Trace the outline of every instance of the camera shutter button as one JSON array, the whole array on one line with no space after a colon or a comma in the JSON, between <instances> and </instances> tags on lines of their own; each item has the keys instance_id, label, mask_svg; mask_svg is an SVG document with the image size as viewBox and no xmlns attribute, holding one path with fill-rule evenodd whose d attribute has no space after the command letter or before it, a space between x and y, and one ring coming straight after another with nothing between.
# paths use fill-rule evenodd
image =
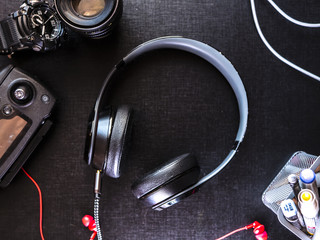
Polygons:
<instances>
[{"instance_id":1,"label":"camera shutter button","mask_svg":"<svg viewBox=\"0 0 320 240\"><path fill-rule=\"evenodd\" d=\"M18 100L26 100L29 96L30 94L28 90L25 86L19 86L14 92L14 97Z\"/></svg>"}]
</instances>

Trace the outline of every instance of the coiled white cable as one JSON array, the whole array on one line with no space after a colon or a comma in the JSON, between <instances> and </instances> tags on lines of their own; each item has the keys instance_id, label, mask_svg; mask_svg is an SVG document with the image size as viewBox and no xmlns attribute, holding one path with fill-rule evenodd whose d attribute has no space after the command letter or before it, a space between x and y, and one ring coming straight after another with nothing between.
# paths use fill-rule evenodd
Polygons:
<instances>
[{"instance_id":1,"label":"coiled white cable","mask_svg":"<svg viewBox=\"0 0 320 240\"><path fill-rule=\"evenodd\" d=\"M304 74L318 81L320 81L320 77L298 66L288 60L280 55L279 53L275 51L265 38L261 30L257 17L254 0L250 0L253 17L256 28L261 39L268 49L280 60L291 67Z\"/></svg>"},{"instance_id":2,"label":"coiled white cable","mask_svg":"<svg viewBox=\"0 0 320 240\"><path fill-rule=\"evenodd\" d=\"M96 225L97 236L98 240L102 240L101 228L100 228L99 211L99 204L100 200L99 198L95 198L94 201L94 218Z\"/></svg>"},{"instance_id":3,"label":"coiled white cable","mask_svg":"<svg viewBox=\"0 0 320 240\"><path fill-rule=\"evenodd\" d=\"M316 28L320 27L320 23L308 23L297 20L293 18L288 15L282 10L280 8L276 3L271 0L268 0L268 1L278 12L280 14L289 21L295 24L300 26L312 28Z\"/></svg>"}]
</instances>

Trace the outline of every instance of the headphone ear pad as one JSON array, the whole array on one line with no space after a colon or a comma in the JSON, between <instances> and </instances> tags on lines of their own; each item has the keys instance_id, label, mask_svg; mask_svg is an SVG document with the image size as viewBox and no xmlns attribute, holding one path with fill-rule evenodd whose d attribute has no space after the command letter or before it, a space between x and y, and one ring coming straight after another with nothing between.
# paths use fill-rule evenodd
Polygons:
<instances>
[{"instance_id":1,"label":"headphone ear pad","mask_svg":"<svg viewBox=\"0 0 320 240\"><path fill-rule=\"evenodd\" d=\"M93 118L93 113L91 119L90 119L87 137L86 142L87 146L86 147L87 149L85 154L88 156L88 163L95 169L100 170L104 169L105 163L105 155L108 148L109 143L112 124L112 111L110 107L108 107L103 110L99 112L98 116L97 127L94 143L90 142L92 141L91 126L91 122ZM93 144L93 149L89 150ZM90 154L89 156L89 152L91 152Z\"/></svg>"},{"instance_id":2,"label":"headphone ear pad","mask_svg":"<svg viewBox=\"0 0 320 240\"><path fill-rule=\"evenodd\" d=\"M105 174L113 178L119 178L121 173L120 168L121 163L126 154L128 138L130 137L131 133L131 123L130 119L132 111L128 106L120 106L116 111L114 118L113 124L110 137L109 147L105 156Z\"/></svg>"},{"instance_id":3,"label":"headphone ear pad","mask_svg":"<svg viewBox=\"0 0 320 240\"><path fill-rule=\"evenodd\" d=\"M194 156L190 154L184 154L166 162L147 174L141 179L136 181L132 186L132 191L136 198L143 201L145 205L151 206L155 205L167 199L191 186L196 183L199 179L200 173L200 169Z\"/></svg>"}]
</instances>

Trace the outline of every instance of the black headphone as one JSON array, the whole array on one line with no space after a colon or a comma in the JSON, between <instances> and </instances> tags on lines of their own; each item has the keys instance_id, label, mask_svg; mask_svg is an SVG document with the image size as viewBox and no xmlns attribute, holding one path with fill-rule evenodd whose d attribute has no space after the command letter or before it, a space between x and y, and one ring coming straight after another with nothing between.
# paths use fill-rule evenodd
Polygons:
<instances>
[{"instance_id":1,"label":"black headphone","mask_svg":"<svg viewBox=\"0 0 320 240\"><path fill-rule=\"evenodd\" d=\"M114 178L120 177L120 164L126 150L126 140L130 134L131 124L130 118L131 114L130 108L126 106L121 106L116 109L104 105L103 100L109 87L112 78L129 63L144 53L159 49L176 49L188 52L198 56L207 61L219 70L229 82L237 98L240 115L240 122L235 142L230 152L220 165L211 172L199 180L200 170L195 158L190 154L184 154L168 161L149 173L144 177L133 184L132 191L135 196L149 206L156 210L161 210L170 206L178 202L182 199L194 193L200 185L207 181L218 173L228 164L235 154L244 137L246 129L248 117L248 103L245 89L241 80L237 72L231 63L219 52L213 48L203 43L198 41L180 37L165 37L152 40L142 44L133 50L114 67L107 77L96 101L93 113L89 123L86 151L87 163L102 173Z\"/></svg>"}]
</instances>

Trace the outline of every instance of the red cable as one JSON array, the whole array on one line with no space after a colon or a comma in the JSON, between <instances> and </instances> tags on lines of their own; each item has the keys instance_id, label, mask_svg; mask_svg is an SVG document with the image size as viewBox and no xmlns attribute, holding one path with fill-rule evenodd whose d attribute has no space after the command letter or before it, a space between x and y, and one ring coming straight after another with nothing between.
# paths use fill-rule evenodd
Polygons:
<instances>
[{"instance_id":1,"label":"red cable","mask_svg":"<svg viewBox=\"0 0 320 240\"><path fill-rule=\"evenodd\" d=\"M94 231L90 238L90 240L94 240L95 236L96 238L97 233L98 232Z\"/></svg>"},{"instance_id":2,"label":"red cable","mask_svg":"<svg viewBox=\"0 0 320 240\"><path fill-rule=\"evenodd\" d=\"M241 231L249 229L248 228L248 226L247 226L240 228L233 231L215 240L221 240L226 238L233 234Z\"/></svg>"},{"instance_id":3,"label":"red cable","mask_svg":"<svg viewBox=\"0 0 320 240\"><path fill-rule=\"evenodd\" d=\"M37 189L39 194L39 198L40 212L40 222L39 227L40 225L40 231L41 239L44 240L44 238L42 228L42 194L40 188L36 182L24 169L25 168L21 168L23 171L32 182L33 182Z\"/></svg>"}]
</instances>

